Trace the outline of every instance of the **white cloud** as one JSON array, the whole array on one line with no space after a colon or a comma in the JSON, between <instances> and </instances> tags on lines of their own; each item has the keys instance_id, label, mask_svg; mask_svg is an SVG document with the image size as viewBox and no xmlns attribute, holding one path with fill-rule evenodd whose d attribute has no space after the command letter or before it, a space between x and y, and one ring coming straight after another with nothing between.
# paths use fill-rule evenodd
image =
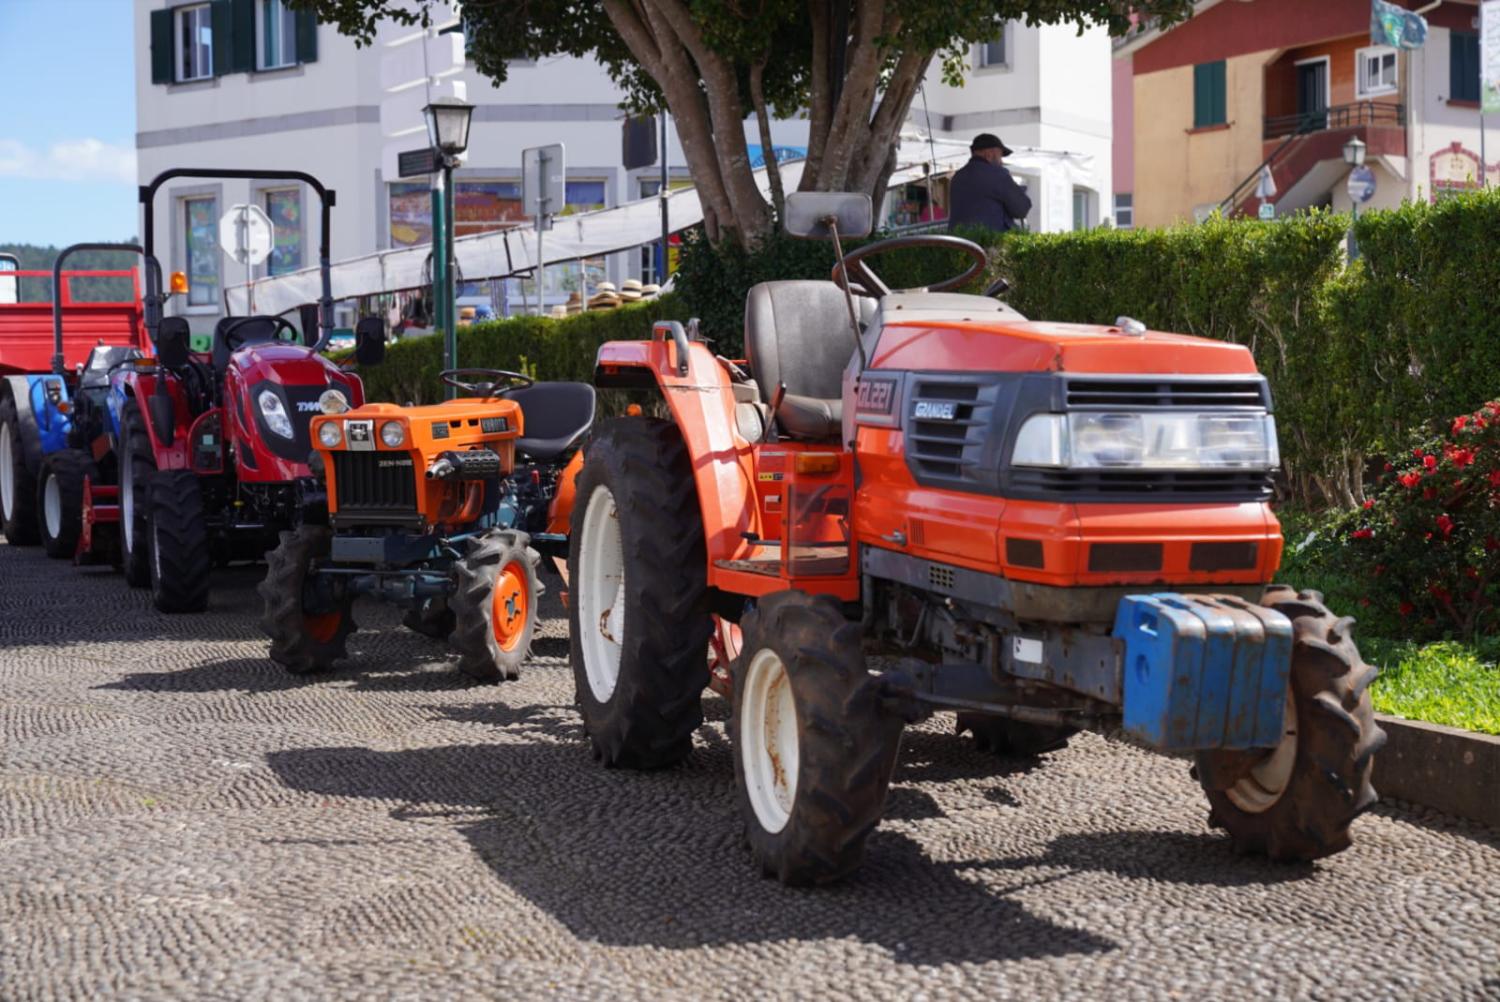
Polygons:
<instances>
[{"instance_id":1,"label":"white cloud","mask_svg":"<svg viewBox=\"0 0 1500 1002\"><path fill-rule=\"evenodd\" d=\"M75 181L98 181L134 184L136 179L135 151L131 148L115 145L91 138L59 141L43 151L36 150L19 140L0 138L0 176Z\"/></svg>"}]
</instances>

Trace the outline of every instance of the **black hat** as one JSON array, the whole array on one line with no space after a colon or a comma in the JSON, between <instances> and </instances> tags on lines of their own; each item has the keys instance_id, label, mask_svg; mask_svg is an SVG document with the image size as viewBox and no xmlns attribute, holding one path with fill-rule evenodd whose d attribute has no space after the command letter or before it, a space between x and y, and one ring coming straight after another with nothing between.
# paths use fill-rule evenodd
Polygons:
<instances>
[{"instance_id":1,"label":"black hat","mask_svg":"<svg viewBox=\"0 0 1500 1002\"><path fill-rule=\"evenodd\" d=\"M976 136L971 144L971 152L977 152L987 149L999 149L1004 156L1011 156L1013 151L1004 144L997 136L987 133L983 133Z\"/></svg>"}]
</instances>

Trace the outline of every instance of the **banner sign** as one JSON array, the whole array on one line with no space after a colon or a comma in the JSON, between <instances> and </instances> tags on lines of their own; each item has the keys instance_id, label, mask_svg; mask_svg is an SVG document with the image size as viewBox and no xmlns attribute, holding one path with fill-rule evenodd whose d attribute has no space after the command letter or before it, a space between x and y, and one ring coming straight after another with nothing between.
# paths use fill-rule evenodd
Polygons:
<instances>
[{"instance_id":1,"label":"banner sign","mask_svg":"<svg viewBox=\"0 0 1500 1002\"><path fill-rule=\"evenodd\" d=\"M1480 66L1482 113L1500 113L1500 0L1483 0L1480 7Z\"/></svg>"},{"instance_id":2,"label":"banner sign","mask_svg":"<svg viewBox=\"0 0 1500 1002\"><path fill-rule=\"evenodd\" d=\"M1372 0L1371 35L1372 44L1404 49L1419 49L1426 42L1428 27L1425 18L1386 0Z\"/></svg>"}]
</instances>

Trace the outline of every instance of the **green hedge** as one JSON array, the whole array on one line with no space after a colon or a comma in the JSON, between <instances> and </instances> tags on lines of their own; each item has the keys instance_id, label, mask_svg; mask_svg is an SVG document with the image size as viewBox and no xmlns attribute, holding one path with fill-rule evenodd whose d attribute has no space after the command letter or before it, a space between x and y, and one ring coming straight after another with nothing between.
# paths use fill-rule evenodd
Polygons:
<instances>
[{"instance_id":1,"label":"green hedge","mask_svg":"<svg viewBox=\"0 0 1500 1002\"><path fill-rule=\"evenodd\" d=\"M564 319L521 317L477 323L459 330L457 363L463 367L488 367L524 372L538 379L591 382L598 345L611 340L636 340L648 337L652 323L660 319L687 320L687 314L677 297L667 295L655 300L611 310L594 310ZM443 387L438 373L444 368L442 336L433 335L406 339L389 346L384 363L361 372L368 400L423 404L443 399Z\"/></svg>"}]
</instances>

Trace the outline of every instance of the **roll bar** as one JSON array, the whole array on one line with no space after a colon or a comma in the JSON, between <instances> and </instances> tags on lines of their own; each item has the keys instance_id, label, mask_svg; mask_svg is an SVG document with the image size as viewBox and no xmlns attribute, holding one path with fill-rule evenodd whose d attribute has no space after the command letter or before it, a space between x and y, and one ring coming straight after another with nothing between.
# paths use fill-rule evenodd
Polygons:
<instances>
[{"instance_id":1,"label":"roll bar","mask_svg":"<svg viewBox=\"0 0 1500 1002\"><path fill-rule=\"evenodd\" d=\"M71 245L61 251L54 262L52 306L54 345L54 354L51 361L52 373L56 375L64 375L65 371L62 320L62 274L64 261L76 251L109 251L128 252L145 255L140 245L129 243L103 243L89 242ZM152 258L146 257L148 273L154 265L158 273L157 277L159 285L159 264Z\"/></svg>"},{"instance_id":2,"label":"roll bar","mask_svg":"<svg viewBox=\"0 0 1500 1002\"><path fill-rule=\"evenodd\" d=\"M327 188L316 178L307 172L251 169L174 168L157 175L150 183L139 187L139 200L144 209L144 253L148 261L154 261L154 195L165 181L180 177L255 180L275 180L298 181L307 185L319 195L321 208L320 223L319 265L321 282L321 297L319 301L319 335L314 351L322 349L331 337L333 325L333 301L331 295L331 209L336 203L336 191ZM154 344L161 319L161 306L164 300L161 290L161 270L158 262L154 268L147 266L146 325Z\"/></svg>"}]
</instances>

